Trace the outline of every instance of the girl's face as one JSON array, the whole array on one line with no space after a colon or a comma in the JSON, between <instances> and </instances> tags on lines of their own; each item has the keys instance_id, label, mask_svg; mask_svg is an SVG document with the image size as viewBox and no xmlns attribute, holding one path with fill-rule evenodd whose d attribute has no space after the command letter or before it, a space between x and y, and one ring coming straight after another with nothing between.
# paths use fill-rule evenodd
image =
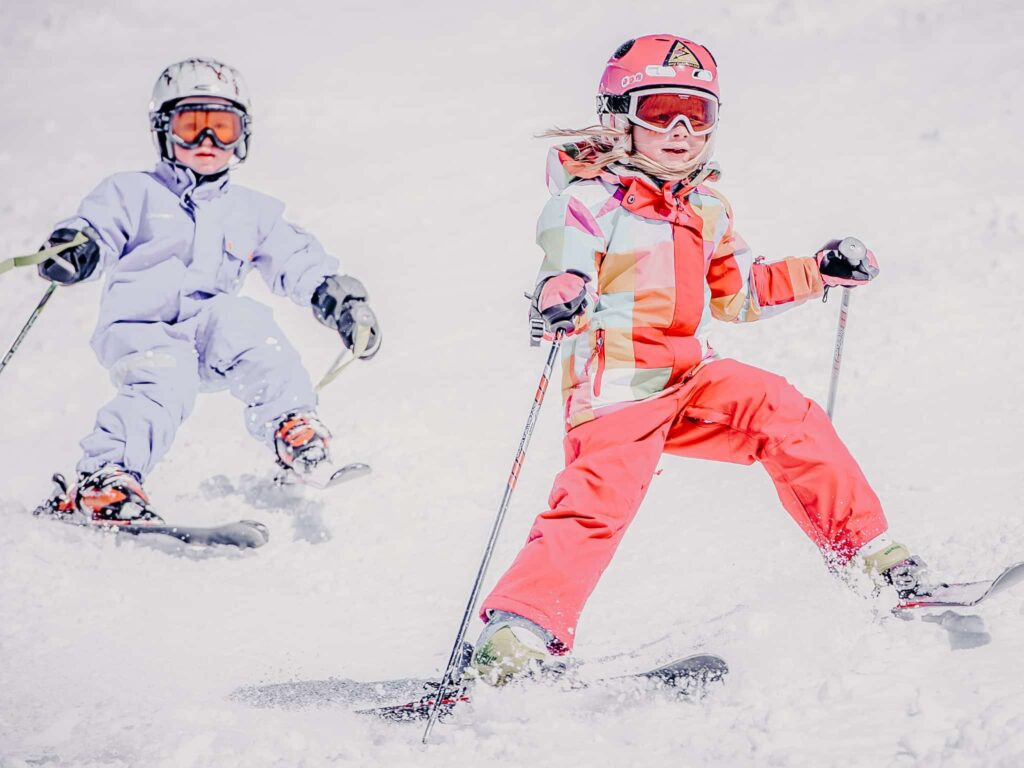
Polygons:
<instances>
[{"instance_id":1,"label":"girl's face","mask_svg":"<svg viewBox=\"0 0 1024 768\"><path fill-rule=\"evenodd\" d=\"M657 162L669 169L682 171L686 169L686 164L699 154L708 140L708 135L694 136L689 133L684 124L679 122L667 133L655 132L637 125L631 126L633 150Z\"/></svg>"},{"instance_id":2,"label":"girl's face","mask_svg":"<svg viewBox=\"0 0 1024 768\"><path fill-rule=\"evenodd\" d=\"M215 174L226 168L235 150L225 150L217 147L210 137L205 137L199 146L193 149L187 148L174 144L174 156L177 161L200 175L210 175ZM188 97L179 103L186 104L191 103L222 104L229 105L230 101L216 97Z\"/></svg>"}]
</instances>

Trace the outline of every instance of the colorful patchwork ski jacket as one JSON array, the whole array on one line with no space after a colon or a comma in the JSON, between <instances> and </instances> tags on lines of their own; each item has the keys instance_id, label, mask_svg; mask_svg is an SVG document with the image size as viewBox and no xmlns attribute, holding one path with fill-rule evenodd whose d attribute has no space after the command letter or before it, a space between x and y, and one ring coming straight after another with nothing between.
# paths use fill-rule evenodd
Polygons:
<instances>
[{"instance_id":1,"label":"colorful patchwork ski jacket","mask_svg":"<svg viewBox=\"0 0 1024 768\"><path fill-rule=\"evenodd\" d=\"M815 257L789 258L770 264L756 258L733 227L731 206L719 192L701 183L680 188L676 181L660 185L639 171L612 164L592 178L583 178L583 166L574 160L584 145L553 147L548 162L548 184L552 197L539 218L537 241L545 253L537 283L570 269L589 277L587 309L563 344L563 389L567 429L639 401L662 396L684 382L701 365L718 357L708 342L710 319L745 323L768 317L824 292Z\"/></svg>"}]
</instances>

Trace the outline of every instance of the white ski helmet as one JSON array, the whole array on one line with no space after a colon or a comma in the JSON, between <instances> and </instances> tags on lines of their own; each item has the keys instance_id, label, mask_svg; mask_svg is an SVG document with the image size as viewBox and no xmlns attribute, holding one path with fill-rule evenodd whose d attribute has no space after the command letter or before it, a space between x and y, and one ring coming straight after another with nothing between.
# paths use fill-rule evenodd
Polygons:
<instances>
[{"instance_id":1,"label":"white ski helmet","mask_svg":"<svg viewBox=\"0 0 1024 768\"><path fill-rule=\"evenodd\" d=\"M153 137L162 158L173 159L173 143L169 135L170 112L177 103L188 97L207 96L227 99L242 112L242 137L233 150L239 162L244 161L248 153L252 121L249 90L240 72L233 67L213 59L203 58L190 58L170 65L160 74L154 86L149 107L150 124Z\"/></svg>"}]
</instances>

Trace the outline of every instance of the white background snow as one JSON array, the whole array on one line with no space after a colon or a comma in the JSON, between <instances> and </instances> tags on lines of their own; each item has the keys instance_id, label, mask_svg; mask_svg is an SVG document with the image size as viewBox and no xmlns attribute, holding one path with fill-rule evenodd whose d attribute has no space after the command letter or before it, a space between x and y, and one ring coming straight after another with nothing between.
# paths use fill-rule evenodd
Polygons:
<instances>
[{"instance_id":1,"label":"white background snow","mask_svg":"<svg viewBox=\"0 0 1024 768\"><path fill-rule=\"evenodd\" d=\"M354 365L322 397L321 413L337 434L337 459L370 461L375 474L319 499L258 509L273 467L266 449L246 436L239 405L226 394L205 396L146 486L165 516L202 525L253 516L272 528L270 545L242 556L189 557L33 519L28 511L49 492L49 473L73 470L78 442L113 389L87 346L100 295L97 283L59 291L0 380L0 766L625 766L1016 766L1024 763L1024 593L1007 594L983 606L991 644L951 651L952 636L934 624L900 621L827 576L817 553L785 514L762 470L665 458L641 512L583 615L576 655L621 672L701 649L722 654L733 668L727 684L702 704L603 701L550 690L488 692L422 748L419 727L392 727L353 716L346 708L259 709L227 699L236 686L335 677L374 680L437 674L444 665L501 493L545 353L526 345L525 301L539 258L532 233L545 198L543 128L590 124L596 83L609 53L627 37L670 30L708 43L720 61L724 102L718 156L744 238L770 259L810 253L827 239L854 233L877 251L883 275L853 296L836 422L885 503L894 532L946 579L981 578L1024 556L1021 253L1023 221L1021 5L1009 1L755 0L734 3L582 2L95 2L5 0L0 7L0 258L32 250L103 176L154 162L145 113L152 81L167 62L194 55L221 57L245 72L255 96L253 153L236 180L287 200L290 217L313 231L368 287L386 333L383 352L369 364ZM720 327L715 346L725 354L777 371L819 402L826 396L838 302L814 303L756 327ZM513 559L561 463L559 403L545 407L487 584ZM304 309L270 296L254 275L245 290L267 301L315 374L332 361L338 341ZM5 352L46 286L29 270L0 278L0 341Z\"/></svg>"}]
</instances>

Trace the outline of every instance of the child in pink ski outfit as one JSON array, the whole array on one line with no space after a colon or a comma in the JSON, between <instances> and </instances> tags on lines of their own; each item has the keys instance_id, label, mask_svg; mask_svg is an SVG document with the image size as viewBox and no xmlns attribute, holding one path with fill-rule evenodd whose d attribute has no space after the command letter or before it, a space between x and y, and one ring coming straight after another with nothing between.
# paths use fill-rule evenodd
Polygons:
<instances>
[{"instance_id":1,"label":"child in pink ski outfit","mask_svg":"<svg viewBox=\"0 0 1024 768\"><path fill-rule=\"evenodd\" d=\"M625 42L609 60L598 90L599 128L555 135L586 135L583 141L552 149L547 172L552 198L539 218L538 241L545 254L532 304L549 333L564 329L562 388L566 411L565 468L555 479L547 510L537 517L523 550L483 603L484 628L471 666L487 681L498 684L572 649L579 615L640 505L662 453L746 464L760 462L772 478L784 508L836 567L859 555L881 583L894 583L906 595L916 587L924 571L923 563L886 536L887 523L878 498L834 430L825 412L777 375L717 355L707 341L711 320L747 322L769 317L821 294L831 285L861 285L879 274L874 257L855 237L829 242L816 255L767 263L755 257L734 228L731 207L721 194L706 184L717 176L712 157L719 102L717 64L705 46L671 35L653 35Z\"/></svg>"}]
</instances>

